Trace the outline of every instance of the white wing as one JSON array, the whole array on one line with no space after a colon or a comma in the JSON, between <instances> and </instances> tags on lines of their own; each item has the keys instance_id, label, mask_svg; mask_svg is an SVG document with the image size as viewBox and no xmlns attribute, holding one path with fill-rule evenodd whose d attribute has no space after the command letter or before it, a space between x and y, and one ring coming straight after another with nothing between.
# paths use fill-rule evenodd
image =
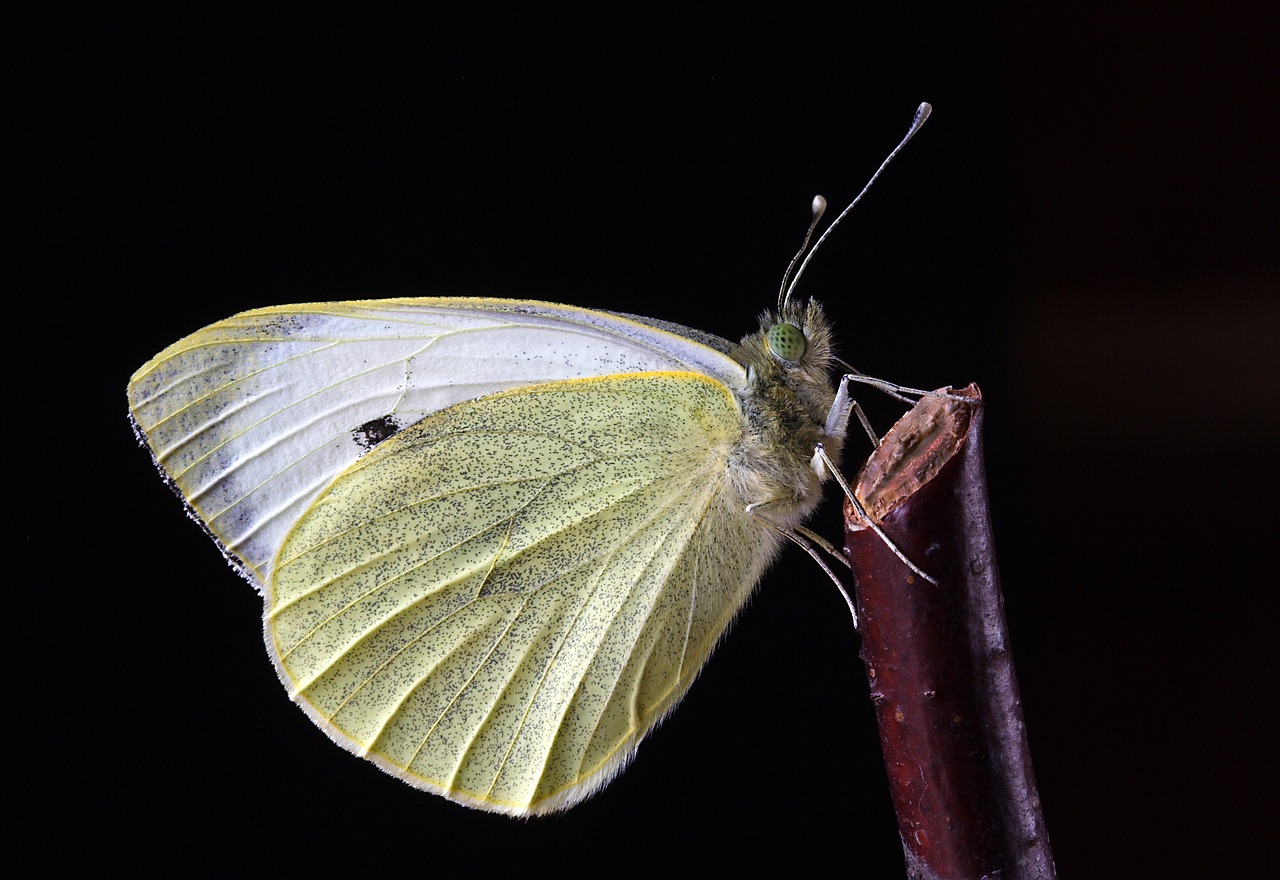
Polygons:
<instances>
[{"instance_id":1,"label":"white wing","mask_svg":"<svg viewBox=\"0 0 1280 880\"><path fill-rule=\"evenodd\" d=\"M263 593L276 556L290 528L339 473L383 439L445 407L507 389L556 380L658 370L687 370L709 375L735 390L745 388L746 370L728 355L732 343L682 326L637 317L538 302L478 299L405 299L281 306L245 312L203 329L165 349L135 373L129 385L130 412L137 432L149 447L159 467L238 569Z\"/></svg>"}]
</instances>

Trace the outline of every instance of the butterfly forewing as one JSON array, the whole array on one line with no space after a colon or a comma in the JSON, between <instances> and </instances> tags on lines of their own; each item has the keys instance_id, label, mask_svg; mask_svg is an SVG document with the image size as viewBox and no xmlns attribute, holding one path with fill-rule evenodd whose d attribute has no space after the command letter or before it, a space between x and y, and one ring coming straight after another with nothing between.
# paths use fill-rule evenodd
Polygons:
<instances>
[{"instance_id":1,"label":"butterfly forewing","mask_svg":"<svg viewBox=\"0 0 1280 880\"><path fill-rule=\"evenodd\" d=\"M721 353L677 332L676 326L652 327L621 317L566 306L505 300L419 299L318 304L260 309L214 324L167 348L134 375L129 390L131 417L166 476L228 554L260 590L270 578L270 568L289 529L339 473L388 436L448 406L498 391L563 379L650 370L693 369L737 386L743 376L741 367Z\"/></svg>"}]
</instances>

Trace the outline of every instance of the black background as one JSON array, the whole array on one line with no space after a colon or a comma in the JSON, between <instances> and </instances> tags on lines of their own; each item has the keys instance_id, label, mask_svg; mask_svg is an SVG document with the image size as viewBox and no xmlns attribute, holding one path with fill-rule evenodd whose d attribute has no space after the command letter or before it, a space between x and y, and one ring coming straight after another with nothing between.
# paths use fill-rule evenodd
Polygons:
<instances>
[{"instance_id":1,"label":"black background","mask_svg":"<svg viewBox=\"0 0 1280 880\"><path fill-rule=\"evenodd\" d=\"M19 687L9 713L20 846L52 866L66 862L137 874L520 876L810 869L862 877L901 877L901 855L855 637L838 594L799 552L779 563L682 705L610 788L562 817L525 822L470 811L403 785L333 746L284 696L260 644L259 604L161 483L126 423L124 389L131 371L176 338L241 309L288 302L419 294L520 296L643 313L735 338L754 328L803 232L815 191L842 207L898 140L922 99L936 114L811 265L802 289L828 305L846 358L869 373L923 388L978 381L988 398L988 466L1012 638L1049 831L1064 878L1251 876L1275 850L1274 518L1280 275L1276 272L1275 77L1261 24L1223 2L1198 12L1119 2L1103 13L901 4L790 12L694 12L680 5L492 8L373 21L365 11L279 15L121 9L78 13L15 29L20 140L34 147L11 171L35 196L19 203L30 246L12 391L35 418L19 418L19 551L28 574L11 584ZM863 397L882 431L897 410L869 392ZM811 525L838 536L834 502Z\"/></svg>"}]
</instances>

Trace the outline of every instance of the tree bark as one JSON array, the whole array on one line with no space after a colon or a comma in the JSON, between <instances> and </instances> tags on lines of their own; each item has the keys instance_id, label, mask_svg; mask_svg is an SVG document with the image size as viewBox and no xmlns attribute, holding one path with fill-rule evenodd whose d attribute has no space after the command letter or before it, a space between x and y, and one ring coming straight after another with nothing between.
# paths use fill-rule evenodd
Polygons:
<instances>
[{"instance_id":1,"label":"tree bark","mask_svg":"<svg viewBox=\"0 0 1280 880\"><path fill-rule=\"evenodd\" d=\"M973 385L961 390L943 389L969 400L926 396L892 428L863 467L854 490L864 509L905 557L939 583L933 585L912 571L846 501L846 548L853 566L862 648L910 879L1052 880L1056 875L1034 779L1007 630L989 516L981 436L983 407L980 391Z\"/></svg>"}]
</instances>

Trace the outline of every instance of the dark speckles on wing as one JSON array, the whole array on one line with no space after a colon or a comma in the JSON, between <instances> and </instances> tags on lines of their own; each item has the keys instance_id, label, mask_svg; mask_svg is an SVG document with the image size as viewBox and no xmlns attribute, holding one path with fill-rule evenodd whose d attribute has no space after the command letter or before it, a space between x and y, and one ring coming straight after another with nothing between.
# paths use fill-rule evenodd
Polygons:
<instances>
[{"instance_id":1,"label":"dark speckles on wing","mask_svg":"<svg viewBox=\"0 0 1280 880\"><path fill-rule=\"evenodd\" d=\"M561 795L578 800L622 766L631 748L683 694L776 547L776 539L747 517L723 476L732 449L742 437L742 415L726 386L688 373L639 373L539 385L458 405L414 424L370 452L300 522L282 551L273 586L274 609L269 618L278 658L304 703L333 729L424 787L511 811L538 810Z\"/></svg>"}]
</instances>

